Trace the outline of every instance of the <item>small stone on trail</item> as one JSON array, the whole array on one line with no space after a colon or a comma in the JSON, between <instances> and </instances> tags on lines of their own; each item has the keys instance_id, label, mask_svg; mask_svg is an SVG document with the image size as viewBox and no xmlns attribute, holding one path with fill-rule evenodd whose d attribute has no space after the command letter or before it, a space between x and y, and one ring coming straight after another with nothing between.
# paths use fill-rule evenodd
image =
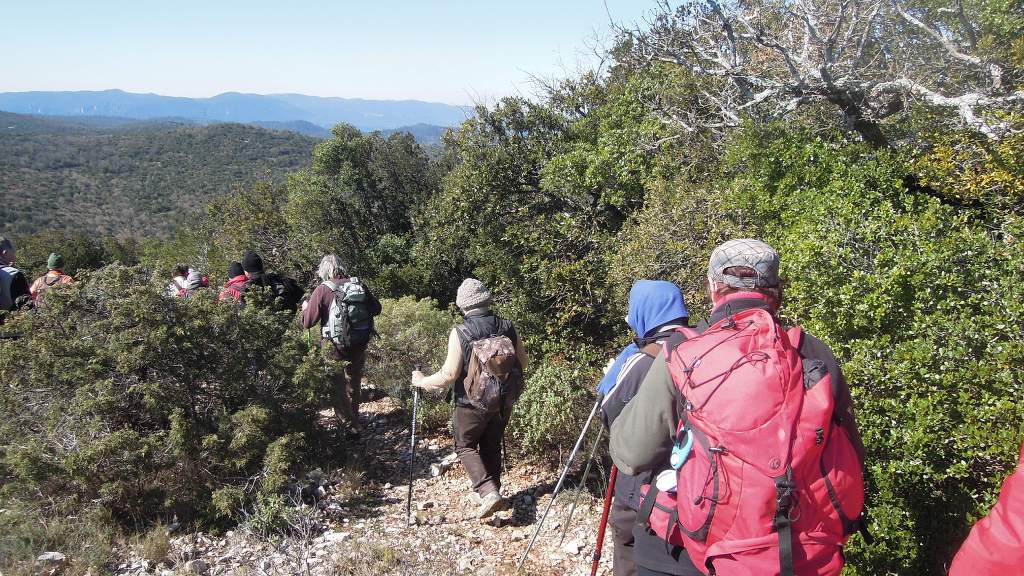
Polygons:
<instances>
[{"instance_id":1,"label":"small stone on trail","mask_svg":"<svg viewBox=\"0 0 1024 576\"><path fill-rule=\"evenodd\" d=\"M389 490L393 487L391 483L385 483L383 487L384 490Z\"/></svg>"},{"instance_id":2,"label":"small stone on trail","mask_svg":"<svg viewBox=\"0 0 1024 576\"><path fill-rule=\"evenodd\" d=\"M54 552L46 552L37 557L36 562L42 564L61 564L65 562L66 558L64 554L58 552Z\"/></svg>"},{"instance_id":3,"label":"small stone on trail","mask_svg":"<svg viewBox=\"0 0 1024 576\"><path fill-rule=\"evenodd\" d=\"M202 560L197 559L195 560L191 560L185 563L184 570L186 574L199 575L205 574L209 569L208 563Z\"/></svg>"},{"instance_id":4,"label":"small stone on trail","mask_svg":"<svg viewBox=\"0 0 1024 576\"><path fill-rule=\"evenodd\" d=\"M417 510L422 511L434 508L435 506L435 502L430 500L422 502L417 502L416 506Z\"/></svg>"},{"instance_id":5,"label":"small stone on trail","mask_svg":"<svg viewBox=\"0 0 1024 576\"><path fill-rule=\"evenodd\" d=\"M331 543L341 543L346 541L350 538L351 534L348 532L328 532L321 537L324 542Z\"/></svg>"},{"instance_id":6,"label":"small stone on trail","mask_svg":"<svg viewBox=\"0 0 1024 576\"><path fill-rule=\"evenodd\" d=\"M583 547L581 543L577 540L573 540L566 543L561 549L566 553L572 555L577 555L581 552Z\"/></svg>"}]
</instances>

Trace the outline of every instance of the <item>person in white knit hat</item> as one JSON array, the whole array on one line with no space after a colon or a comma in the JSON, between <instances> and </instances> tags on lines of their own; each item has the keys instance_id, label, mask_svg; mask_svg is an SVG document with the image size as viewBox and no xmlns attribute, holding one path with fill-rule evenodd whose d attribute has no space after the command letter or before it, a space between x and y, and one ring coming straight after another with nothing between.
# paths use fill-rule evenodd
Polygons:
<instances>
[{"instance_id":1,"label":"person in white knit hat","mask_svg":"<svg viewBox=\"0 0 1024 576\"><path fill-rule=\"evenodd\" d=\"M457 290L456 303L464 317L464 323L453 328L449 337L447 358L439 371L429 376L415 370L412 375L412 385L428 391L450 391L455 401L454 428L456 452L480 500L478 517L483 518L508 507L500 493L502 439L511 416L512 408L522 390L522 375L528 367L528 360L520 336L511 322L491 313L491 294L480 280L469 278ZM502 373L500 395L489 401L477 394L479 374L488 370ZM505 356L512 367L507 374L496 365ZM490 357L496 361L480 364L481 357Z\"/></svg>"}]
</instances>

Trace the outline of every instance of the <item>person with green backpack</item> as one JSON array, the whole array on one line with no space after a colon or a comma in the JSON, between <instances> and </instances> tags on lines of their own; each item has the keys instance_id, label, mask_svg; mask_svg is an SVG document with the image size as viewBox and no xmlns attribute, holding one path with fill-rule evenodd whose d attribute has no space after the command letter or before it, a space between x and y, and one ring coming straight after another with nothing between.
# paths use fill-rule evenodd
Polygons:
<instances>
[{"instance_id":1,"label":"person with green backpack","mask_svg":"<svg viewBox=\"0 0 1024 576\"><path fill-rule=\"evenodd\" d=\"M302 306L302 325L307 330L318 324L321 330L321 345L333 359L348 361L345 370L332 375L333 401L336 417L346 419L353 434L359 435L361 429L358 418L362 375L367 346L373 331L373 318L381 313L381 304L368 288L356 277L350 277L338 257L332 253L322 258L318 271L321 283Z\"/></svg>"}]
</instances>

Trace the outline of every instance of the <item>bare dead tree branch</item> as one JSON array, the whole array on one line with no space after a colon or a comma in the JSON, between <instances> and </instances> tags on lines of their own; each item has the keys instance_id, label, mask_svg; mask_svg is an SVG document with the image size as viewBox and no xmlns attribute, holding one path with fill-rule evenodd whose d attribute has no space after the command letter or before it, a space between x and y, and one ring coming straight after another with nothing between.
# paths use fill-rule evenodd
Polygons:
<instances>
[{"instance_id":1,"label":"bare dead tree branch","mask_svg":"<svg viewBox=\"0 0 1024 576\"><path fill-rule=\"evenodd\" d=\"M618 29L620 36L629 40L628 63L637 66L667 65L679 67L694 79L699 100L665 97L653 102L657 116L687 132L728 130L746 119L780 119L810 103L827 102L837 107L852 128L875 147L888 145L880 121L906 111L909 101L952 112L962 125L995 140L1007 135L1009 128L996 113L1021 106L1024 93L1010 90L1004 66L977 53L977 30L961 0L949 12L961 25L929 24L927 11L907 9L899 0L794 0L783 4L757 0L706 0L683 3L675 7L665 0L659 2L659 12L647 22L647 29Z\"/></svg>"}]
</instances>

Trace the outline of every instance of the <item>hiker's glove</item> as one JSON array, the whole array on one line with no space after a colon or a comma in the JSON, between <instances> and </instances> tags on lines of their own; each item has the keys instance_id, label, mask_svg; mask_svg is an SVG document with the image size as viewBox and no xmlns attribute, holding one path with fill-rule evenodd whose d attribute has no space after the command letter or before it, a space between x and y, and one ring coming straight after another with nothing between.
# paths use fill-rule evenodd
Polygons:
<instances>
[{"instance_id":1,"label":"hiker's glove","mask_svg":"<svg viewBox=\"0 0 1024 576\"><path fill-rule=\"evenodd\" d=\"M412 372L411 381L412 386L417 387L424 388L420 384L425 377L421 371L416 370Z\"/></svg>"}]
</instances>

